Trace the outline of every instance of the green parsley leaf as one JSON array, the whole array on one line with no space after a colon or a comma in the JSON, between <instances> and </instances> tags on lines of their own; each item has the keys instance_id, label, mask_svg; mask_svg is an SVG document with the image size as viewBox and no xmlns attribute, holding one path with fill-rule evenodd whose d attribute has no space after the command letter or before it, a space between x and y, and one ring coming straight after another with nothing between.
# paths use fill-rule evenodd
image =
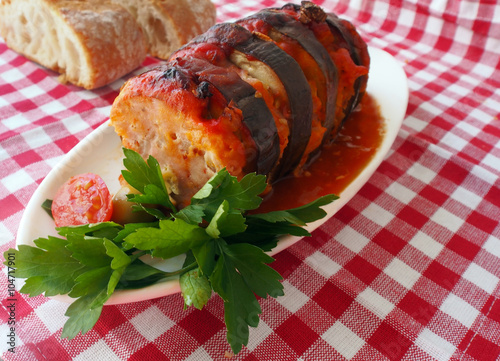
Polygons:
<instances>
[{"instance_id":1,"label":"green parsley leaf","mask_svg":"<svg viewBox=\"0 0 500 361\"><path fill-rule=\"evenodd\" d=\"M210 237L203 228L187 223L181 219L176 219L172 220L161 220L159 223L159 228L141 228L130 234L125 238L125 242L140 250L152 250L152 256L168 259L180 255L210 239Z\"/></svg>"},{"instance_id":2,"label":"green parsley leaf","mask_svg":"<svg viewBox=\"0 0 500 361\"><path fill-rule=\"evenodd\" d=\"M199 247L193 247L191 250L199 267L204 275L209 276L211 275L215 266L216 260L216 246L215 239L211 239L206 242L202 243Z\"/></svg>"},{"instance_id":3,"label":"green parsley leaf","mask_svg":"<svg viewBox=\"0 0 500 361\"><path fill-rule=\"evenodd\" d=\"M228 245L221 240L217 242L221 253L210 279L213 289L224 299L224 315L227 328L227 338L234 353L238 353L248 341L249 327L257 327L261 309L254 293L265 298L268 294L276 297L283 294L283 285L279 282L282 276L265 264L274 261L259 248L248 244L238 244Z\"/></svg>"},{"instance_id":4,"label":"green parsley leaf","mask_svg":"<svg viewBox=\"0 0 500 361\"><path fill-rule=\"evenodd\" d=\"M246 232L247 236L252 237L267 236L274 235L278 236L285 235L301 236L302 237L311 235L306 229L286 221L274 222L270 222L266 220L256 217L252 217L248 216L247 218L248 232ZM246 243L255 243L248 239ZM245 239L245 235L241 235L244 237L241 239Z\"/></svg>"},{"instance_id":5,"label":"green parsley leaf","mask_svg":"<svg viewBox=\"0 0 500 361\"><path fill-rule=\"evenodd\" d=\"M246 228L245 219L240 212L231 212L228 200L224 200L220 205L206 229L206 231L212 238L216 238L228 236L244 232Z\"/></svg>"},{"instance_id":6,"label":"green parsley leaf","mask_svg":"<svg viewBox=\"0 0 500 361\"><path fill-rule=\"evenodd\" d=\"M106 254L106 250L103 239L91 237L87 237L79 234L71 234L67 236L69 242L66 247L72 252L72 257L77 260L83 265L91 269L106 267L110 267L111 258Z\"/></svg>"},{"instance_id":7,"label":"green parsley leaf","mask_svg":"<svg viewBox=\"0 0 500 361\"><path fill-rule=\"evenodd\" d=\"M214 175L192 198L191 204L195 205L202 206L207 220L210 221L217 211L220 205L224 200L228 202L230 209L243 211L256 209L261 204L262 198L258 196L265 190L266 186L265 176L252 173L248 174L239 182L236 177L230 175L225 168Z\"/></svg>"},{"instance_id":8,"label":"green parsley leaf","mask_svg":"<svg viewBox=\"0 0 500 361\"><path fill-rule=\"evenodd\" d=\"M250 244L243 243L224 246L223 248L226 258L231 260L232 263L244 279L249 288L260 297L265 298L269 295L276 297L283 295L283 286L279 281L283 279L280 274L266 264L271 263L275 260L265 253L259 248Z\"/></svg>"},{"instance_id":9,"label":"green parsley leaf","mask_svg":"<svg viewBox=\"0 0 500 361\"><path fill-rule=\"evenodd\" d=\"M139 259L135 259L130 265L128 265L121 277L119 286L117 284L117 288L125 289L138 288L144 287L153 283L164 277L165 272L160 270L145 263Z\"/></svg>"},{"instance_id":10,"label":"green parsley leaf","mask_svg":"<svg viewBox=\"0 0 500 361\"><path fill-rule=\"evenodd\" d=\"M112 239L115 243L119 243L123 241L129 234L133 233L138 229L143 228L147 228L151 227L156 228L158 227L158 222L147 222L145 223L131 223L125 224L122 230Z\"/></svg>"},{"instance_id":11,"label":"green parsley leaf","mask_svg":"<svg viewBox=\"0 0 500 361\"><path fill-rule=\"evenodd\" d=\"M157 204L162 205L175 212L177 208L170 202L169 193L166 187L161 171L160 167L156 159L151 156L146 161L136 152L126 148L122 148L125 156L123 163L127 170L123 170L122 174L127 183L143 194L143 196L133 195L128 199L136 200L140 203L143 201L149 204Z\"/></svg>"},{"instance_id":12,"label":"green parsley leaf","mask_svg":"<svg viewBox=\"0 0 500 361\"><path fill-rule=\"evenodd\" d=\"M96 302L94 301L99 300L97 304L101 303L103 304L108 298L104 290L102 291L96 295L91 293L74 301L68 308L65 315L69 317L64 326L62 331L61 338L73 339L80 331L83 335L90 330L97 322L101 314L103 305L92 307ZM101 282L105 283L105 279Z\"/></svg>"},{"instance_id":13,"label":"green parsley leaf","mask_svg":"<svg viewBox=\"0 0 500 361\"><path fill-rule=\"evenodd\" d=\"M104 245L106 250L106 254L110 257L113 257L110 265L113 270L115 270L126 267L131 263L131 258L125 253L114 243L108 239L104 239Z\"/></svg>"},{"instance_id":14,"label":"green parsley leaf","mask_svg":"<svg viewBox=\"0 0 500 361\"><path fill-rule=\"evenodd\" d=\"M199 267L182 274L180 278L180 285L183 298L185 303L185 307L193 306L196 308L201 310L208 301L212 294L212 290L211 286L207 277L200 273Z\"/></svg>"},{"instance_id":15,"label":"green parsley leaf","mask_svg":"<svg viewBox=\"0 0 500 361\"><path fill-rule=\"evenodd\" d=\"M163 189L153 184L149 184L143 187L143 194L128 194L127 197L128 201L129 201L141 204L143 206L143 210L151 214L156 215L158 211L153 208L145 206L146 204L151 205L160 205L175 211L175 209L169 198L168 193ZM162 218L166 218L165 217L162 213Z\"/></svg>"},{"instance_id":16,"label":"green parsley leaf","mask_svg":"<svg viewBox=\"0 0 500 361\"><path fill-rule=\"evenodd\" d=\"M199 224L203 222L203 217L205 216L204 207L201 205L191 204L174 214L175 218L181 219L188 223L195 224L195 225Z\"/></svg>"},{"instance_id":17,"label":"green parsley leaf","mask_svg":"<svg viewBox=\"0 0 500 361\"><path fill-rule=\"evenodd\" d=\"M140 212L144 212L154 217L159 220L171 218L171 215L167 215L160 209L144 205L140 203L136 203L132 205L132 211L135 212L139 213ZM141 200L136 198L130 197L128 197L128 201L135 202L139 201ZM126 195L129 196L133 196L131 195Z\"/></svg>"},{"instance_id":18,"label":"green parsley leaf","mask_svg":"<svg viewBox=\"0 0 500 361\"><path fill-rule=\"evenodd\" d=\"M264 220L268 222L275 223L283 221L296 225L304 225L322 218L326 216L326 212L321 207L326 205L339 198L338 196L331 194L321 197L310 203L303 206L292 209L282 211L278 211L249 215L248 218L256 218Z\"/></svg>"},{"instance_id":19,"label":"green parsley leaf","mask_svg":"<svg viewBox=\"0 0 500 361\"><path fill-rule=\"evenodd\" d=\"M248 343L249 331L249 326L254 327L258 327L259 315L262 312L259 303L243 277L238 271L231 256L226 256L226 246L222 240L218 241L221 252L216 264L215 268L210 278L213 290L224 300L224 317L227 330L227 339L234 353L238 354L242 347Z\"/></svg>"},{"instance_id":20,"label":"green parsley leaf","mask_svg":"<svg viewBox=\"0 0 500 361\"><path fill-rule=\"evenodd\" d=\"M16 277L21 278L28 278L20 291L33 297L45 292L45 296L50 296L69 293L75 284L75 279L82 271L83 267L79 262L71 257L71 253L65 246L69 243L65 240L60 238L50 236L47 238L40 238L34 241L36 247L25 245L19 245L19 250L10 249L6 252L14 253L16 261Z\"/></svg>"},{"instance_id":21,"label":"green parsley leaf","mask_svg":"<svg viewBox=\"0 0 500 361\"><path fill-rule=\"evenodd\" d=\"M84 237L80 235L71 235L71 242L68 248L73 250L73 257L79 260L85 267L86 271L75 278L76 282L68 296L78 299L69 306L65 315L69 317L63 328L62 337L73 338L80 332L83 334L90 330L97 321L101 313L103 305L113 293L123 273L128 265L132 260L112 242L106 239L101 239L89 237Z\"/></svg>"},{"instance_id":22,"label":"green parsley leaf","mask_svg":"<svg viewBox=\"0 0 500 361\"><path fill-rule=\"evenodd\" d=\"M75 337L80 331L83 335L92 328L98 320L102 311L104 305L114 291L116 284L124 270L124 267L116 270L107 269L105 267L89 271L76 278L77 284L75 287L79 292L75 291L70 292L70 296L74 296L81 293L85 290L84 294L82 295L68 307L65 315L69 317L64 326L61 337L71 339Z\"/></svg>"},{"instance_id":23,"label":"green parsley leaf","mask_svg":"<svg viewBox=\"0 0 500 361\"><path fill-rule=\"evenodd\" d=\"M121 225L114 222L103 222L101 223L87 224L83 225L73 226L58 227L56 229L59 235L66 237L70 234L91 235L95 235L99 232L108 232L110 229L114 231L110 232L115 235L115 231L124 228Z\"/></svg>"}]
</instances>

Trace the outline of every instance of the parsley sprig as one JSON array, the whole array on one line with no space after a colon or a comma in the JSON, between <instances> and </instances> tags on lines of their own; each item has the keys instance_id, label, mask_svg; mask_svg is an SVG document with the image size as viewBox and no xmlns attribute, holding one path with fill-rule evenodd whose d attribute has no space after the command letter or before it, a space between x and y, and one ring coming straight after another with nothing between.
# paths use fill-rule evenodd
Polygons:
<instances>
[{"instance_id":1,"label":"parsley sprig","mask_svg":"<svg viewBox=\"0 0 500 361\"><path fill-rule=\"evenodd\" d=\"M60 237L49 236L34 241L35 246L19 245L18 250L10 249L3 254L16 253L16 277L27 279L20 292L33 297L42 294L49 296L66 294L75 299L66 312L67 319L61 337L70 339L91 329L99 319L103 306L115 290L145 287L166 278L179 277L185 307L203 308L214 291L223 299L228 342L235 354L248 342L249 328L258 326L261 309L257 298L277 297L283 295L282 276L268 265L275 260L266 253L274 248L282 235L308 236L309 232L301 227L327 215L321 207L337 199L335 195L324 196L309 204L295 209L248 215L248 211L257 209L263 200L259 195L267 188L264 175L249 174L238 180L224 169L215 174L193 197L190 205L178 211L171 201L157 161L152 156L145 160L133 150L124 149L124 170L122 174L126 181L141 193L127 195L135 208L153 215L156 220L148 223L132 223L121 225L113 222L56 228ZM165 272L142 262L141 257L147 255L164 259L168 259L186 254L183 268L173 272Z\"/></svg>"}]
</instances>

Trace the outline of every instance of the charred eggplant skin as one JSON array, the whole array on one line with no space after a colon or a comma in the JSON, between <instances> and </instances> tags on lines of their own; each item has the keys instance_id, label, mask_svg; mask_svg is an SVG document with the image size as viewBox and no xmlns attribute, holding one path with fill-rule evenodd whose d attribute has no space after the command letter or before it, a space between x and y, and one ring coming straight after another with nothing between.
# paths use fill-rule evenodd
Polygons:
<instances>
[{"instance_id":1,"label":"charred eggplant skin","mask_svg":"<svg viewBox=\"0 0 500 361\"><path fill-rule=\"evenodd\" d=\"M281 7L278 11L288 11L295 12L300 22L307 24L311 22L326 22L331 32L335 38L339 46L347 49L354 63L366 67L368 70L370 59L366 44L357 32L352 24L345 20L338 18L335 14L329 13L325 13L319 6L307 1L302 1L301 5L290 3ZM359 103L362 97L365 92L368 78L367 76L362 76L355 81L354 88L355 93L344 110L345 117L342 121L342 124L348 116Z\"/></svg>"},{"instance_id":2,"label":"charred eggplant skin","mask_svg":"<svg viewBox=\"0 0 500 361\"><path fill-rule=\"evenodd\" d=\"M349 52L354 62L358 65L364 66L369 70L370 60L366 43L361 38L359 34L351 23L345 20L341 19L336 15L328 12L326 21L332 32L333 33L337 32L341 34L344 40L346 41ZM349 108L349 112L353 110L359 103L366 90L368 76L366 75L357 79L355 84L356 96L351 102Z\"/></svg>"},{"instance_id":3,"label":"charred eggplant skin","mask_svg":"<svg viewBox=\"0 0 500 361\"><path fill-rule=\"evenodd\" d=\"M298 165L305 150L311 134L311 123L313 106L310 88L306 78L299 65L293 58L272 42L264 40L239 25L232 23L224 23L213 26L205 33L192 40L193 43L215 43L222 47L228 56L235 50L244 54L248 57L261 61L271 68L277 75L282 82L288 96L291 116L291 121L289 122L290 132L288 144L277 167L273 171L273 179L281 178L294 170Z\"/></svg>"},{"instance_id":4,"label":"charred eggplant skin","mask_svg":"<svg viewBox=\"0 0 500 361\"><path fill-rule=\"evenodd\" d=\"M329 142L329 138L335 125L335 110L338 87L338 70L325 48L317 39L314 33L306 26L291 16L285 13L265 9L253 15L237 21L237 23L242 25L253 22L262 21L284 36L296 41L314 60L324 76L323 80L326 91L326 95L323 100L324 114L324 118L322 124L326 130L324 136L322 144ZM314 155L320 150L318 149L310 155L314 158Z\"/></svg>"},{"instance_id":5,"label":"charred eggplant skin","mask_svg":"<svg viewBox=\"0 0 500 361\"><path fill-rule=\"evenodd\" d=\"M251 135L256 147L255 162L255 173L267 175L276 165L278 161L280 152L278 135L272 114L262 98L256 97L256 92L254 88L243 80L234 72L226 68L210 62L207 59L195 57L198 53L195 51L191 52L192 57L178 57L174 54L171 61L179 67L193 74L199 83L207 82L212 85L226 98L227 102L234 102L237 108L241 110L243 115L243 121ZM189 53L188 49L184 47L183 52L185 56Z\"/></svg>"}]
</instances>

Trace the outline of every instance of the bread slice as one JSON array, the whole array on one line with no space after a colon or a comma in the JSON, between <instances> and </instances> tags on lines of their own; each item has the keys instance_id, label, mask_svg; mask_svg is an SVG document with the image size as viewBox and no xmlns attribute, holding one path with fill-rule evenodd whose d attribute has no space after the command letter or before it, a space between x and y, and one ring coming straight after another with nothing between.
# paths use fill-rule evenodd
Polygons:
<instances>
[{"instance_id":1,"label":"bread slice","mask_svg":"<svg viewBox=\"0 0 500 361\"><path fill-rule=\"evenodd\" d=\"M147 55L146 41L141 28L130 13L123 7L105 0L0 0L0 34L10 48L38 63L61 74L61 80L89 89L97 88L118 79L138 67Z\"/></svg>"},{"instance_id":2,"label":"bread slice","mask_svg":"<svg viewBox=\"0 0 500 361\"><path fill-rule=\"evenodd\" d=\"M186 43L194 37L204 32L210 27L215 24L216 18L216 12L215 5L209 0L111 0L114 2L123 6L135 17L137 21L142 27L147 37L149 48L148 50L150 55L163 59L168 59L171 53Z\"/></svg>"}]
</instances>

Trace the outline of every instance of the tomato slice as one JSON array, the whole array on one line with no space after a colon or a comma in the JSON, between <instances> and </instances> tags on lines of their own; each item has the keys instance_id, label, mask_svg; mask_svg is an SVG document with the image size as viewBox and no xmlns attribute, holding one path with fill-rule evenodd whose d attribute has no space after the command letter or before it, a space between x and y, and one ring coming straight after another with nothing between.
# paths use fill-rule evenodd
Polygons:
<instances>
[{"instance_id":1,"label":"tomato slice","mask_svg":"<svg viewBox=\"0 0 500 361\"><path fill-rule=\"evenodd\" d=\"M92 173L87 173L72 177L64 184L58 190L53 200L51 209L54 220L57 227L95 223L109 221L111 217L113 209L112 202L112 197L105 183L101 177Z\"/></svg>"}]
</instances>

